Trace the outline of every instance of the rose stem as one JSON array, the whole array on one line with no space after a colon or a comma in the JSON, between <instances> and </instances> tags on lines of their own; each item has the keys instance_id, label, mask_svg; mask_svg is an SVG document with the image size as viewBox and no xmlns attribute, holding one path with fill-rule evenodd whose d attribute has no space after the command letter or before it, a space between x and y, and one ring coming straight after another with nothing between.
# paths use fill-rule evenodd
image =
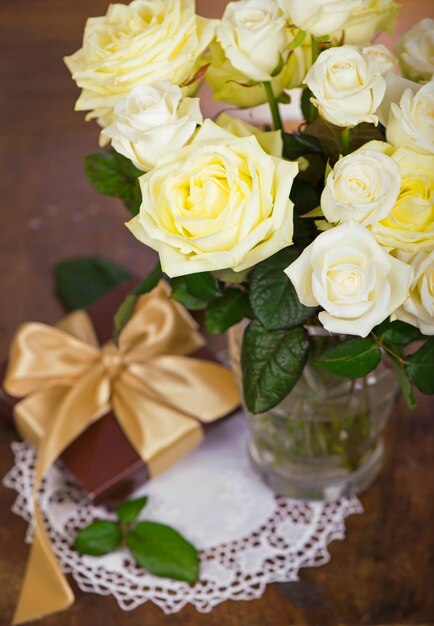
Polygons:
<instances>
[{"instance_id":1,"label":"rose stem","mask_svg":"<svg viewBox=\"0 0 434 626\"><path fill-rule=\"evenodd\" d=\"M270 108L273 121L273 125L275 130L282 130L282 123L279 110L277 101L274 95L271 82L267 81L263 83Z\"/></svg>"},{"instance_id":2,"label":"rose stem","mask_svg":"<svg viewBox=\"0 0 434 626\"><path fill-rule=\"evenodd\" d=\"M346 156L349 152L350 127L347 127L343 129L341 138L342 142L342 152L343 156Z\"/></svg>"},{"instance_id":3,"label":"rose stem","mask_svg":"<svg viewBox=\"0 0 434 626\"><path fill-rule=\"evenodd\" d=\"M319 53L319 43L317 39L313 36L311 38L311 47L312 61L312 65L313 65L318 57Z\"/></svg>"}]
</instances>

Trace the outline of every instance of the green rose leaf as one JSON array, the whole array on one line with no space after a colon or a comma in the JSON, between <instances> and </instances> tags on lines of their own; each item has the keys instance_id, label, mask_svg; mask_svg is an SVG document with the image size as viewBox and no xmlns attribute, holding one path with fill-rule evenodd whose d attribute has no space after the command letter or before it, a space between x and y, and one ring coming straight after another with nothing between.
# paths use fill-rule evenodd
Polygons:
<instances>
[{"instance_id":1,"label":"green rose leaf","mask_svg":"<svg viewBox=\"0 0 434 626\"><path fill-rule=\"evenodd\" d=\"M122 281L130 277L129 272L109 260L99 257L66 260L59 263L55 268L55 291L63 304L69 311L81 308L85 308L118 285Z\"/></svg>"},{"instance_id":2,"label":"green rose leaf","mask_svg":"<svg viewBox=\"0 0 434 626\"><path fill-rule=\"evenodd\" d=\"M93 153L85 157L85 167L86 175L92 186L98 191L103 194L122 199L132 215L136 215L139 210L141 202L141 195L138 177L144 173L135 167L130 160L113 150L103 152Z\"/></svg>"},{"instance_id":3,"label":"green rose leaf","mask_svg":"<svg viewBox=\"0 0 434 626\"><path fill-rule=\"evenodd\" d=\"M404 346L422 337L420 330L416 327L402 321L396 320L391 322L387 320L374 329L373 334L387 343L400 346Z\"/></svg>"},{"instance_id":4,"label":"green rose leaf","mask_svg":"<svg viewBox=\"0 0 434 626\"><path fill-rule=\"evenodd\" d=\"M105 520L100 520L93 523L79 531L74 542L74 547L79 553L94 556L102 556L111 552L117 548L121 542L122 538L121 530L116 522Z\"/></svg>"},{"instance_id":5,"label":"green rose leaf","mask_svg":"<svg viewBox=\"0 0 434 626\"><path fill-rule=\"evenodd\" d=\"M116 312L114 318L114 323L113 342L117 345L120 333L128 322L132 315L138 299L140 296L151 291L156 287L162 276L162 272L160 262L157 262L157 264L147 277L128 294Z\"/></svg>"},{"instance_id":6,"label":"green rose leaf","mask_svg":"<svg viewBox=\"0 0 434 626\"><path fill-rule=\"evenodd\" d=\"M342 128L333 125L324 121L318 116L313 122L307 125L304 134L315 137L318 141L325 156L335 162L342 152ZM365 122L351 128L349 138L349 152L352 152L366 143L372 140L384 141L384 138L379 129L372 124Z\"/></svg>"},{"instance_id":7,"label":"green rose leaf","mask_svg":"<svg viewBox=\"0 0 434 626\"><path fill-rule=\"evenodd\" d=\"M252 312L249 305L249 299L246 292L236 288L228 288L225 292L223 296L219 297L209 304L205 314L205 321L207 329L210 333L222 333L235 324L239 322L245 317L252 317Z\"/></svg>"},{"instance_id":8,"label":"green rose leaf","mask_svg":"<svg viewBox=\"0 0 434 626\"><path fill-rule=\"evenodd\" d=\"M407 405L410 410L415 410L417 403L413 391L412 383L400 359L403 359L403 354L399 346L390 345L389 347L392 353L388 353L392 365L397 377L400 388Z\"/></svg>"},{"instance_id":9,"label":"green rose leaf","mask_svg":"<svg viewBox=\"0 0 434 626\"><path fill-rule=\"evenodd\" d=\"M256 319L247 328L244 335L241 354L241 364L243 375L244 396L247 408L253 413L258 413L266 411L278 404L291 390L298 379L306 362L309 346L305 330L301 327L285 330L268 330Z\"/></svg>"},{"instance_id":10,"label":"green rose leaf","mask_svg":"<svg viewBox=\"0 0 434 626\"><path fill-rule=\"evenodd\" d=\"M358 338L347 341L325 352L316 362L317 367L321 367L335 374L354 379L365 376L377 366L381 359L381 351L372 338Z\"/></svg>"},{"instance_id":11,"label":"green rose leaf","mask_svg":"<svg viewBox=\"0 0 434 626\"><path fill-rule=\"evenodd\" d=\"M210 272L202 272L185 276L185 285L188 292L193 296L201 300L210 301L221 295L221 291L218 280L216 280Z\"/></svg>"},{"instance_id":12,"label":"green rose leaf","mask_svg":"<svg viewBox=\"0 0 434 626\"><path fill-rule=\"evenodd\" d=\"M421 392L428 394L434 394L434 337L426 342L418 351L407 357L408 364L405 367L406 372L412 381Z\"/></svg>"},{"instance_id":13,"label":"green rose leaf","mask_svg":"<svg viewBox=\"0 0 434 626\"><path fill-rule=\"evenodd\" d=\"M309 182L300 178L300 173L294 181L290 193L290 198L294 204L294 241L297 246L304 248L314 240L318 233L313 220L308 219L301 217L312 210L318 207L320 203L320 195L315 187Z\"/></svg>"},{"instance_id":14,"label":"green rose leaf","mask_svg":"<svg viewBox=\"0 0 434 626\"><path fill-rule=\"evenodd\" d=\"M291 133L282 132L283 145L283 149L282 153L283 157L289 160L294 160L303 155L312 153L321 154L322 150L319 142L315 137L301 133Z\"/></svg>"},{"instance_id":15,"label":"green rose leaf","mask_svg":"<svg viewBox=\"0 0 434 626\"><path fill-rule=\"evenodd\" d=\"M309 123L313 122L318 116L318 109L311 103L311 99L313 96L312 92L307 87L302 91L301 102L301 108L304 119Z\"/></svg>"},{"instance_id":16,"label":"green rose leaf","mask_svg":"<svg viewBox=\"0 0 434 626\"><path fill-rule=\"evenodd\" d=\"M147 503L148 499L147 496L143 496L143 497L127 501L118 506L115 511L120 521L128 525L132 523L138 516Z\"/></svg>"},{"instance_id":17,"label":"green rose leaf","mask_svg":"<svg viewBox=\"0 0 434 626\"><path fill-rule=\"evenodd\" d=\"M301 324L313 314L316 309L302 305L291 282L283 270L291 264L299 255L299 250L293 246L282 250L256 266L251 277L249 294L251 306L255 316L266 329L275 330L292 328Z\"/></svg>"},{"instance_id":18,"label":"green rose leaf","mask_svg":"<svg viewBox=\"0 0 434 626\"><path fill-rule=\"evenodd\" d=\"M189 310L200 310L205 309L208 305L208 300L195 296L188 290L186 276L171 278L172 298L179 302Z\"/></svg>"},{"instance_id":19,"label":"green rose leaf","mask_svg":"<svg viewBox=\"0 0 434 626\"><path fill-rule=\"evenodd\" d=\"M197 581L199 577L199 560L197 551L191 544L176 531L168 526L149 521L139 522L135 528L128 532L127 545L137 562L148 571L154 575L192 583Z\"/></svg>"}]
</instances>

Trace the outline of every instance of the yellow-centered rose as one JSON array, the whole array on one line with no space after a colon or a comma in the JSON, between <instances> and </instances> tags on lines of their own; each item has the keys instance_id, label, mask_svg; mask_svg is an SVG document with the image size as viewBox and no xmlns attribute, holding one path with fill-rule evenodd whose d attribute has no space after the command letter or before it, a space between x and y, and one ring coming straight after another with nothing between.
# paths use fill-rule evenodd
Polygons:
<instances>
[{"instance_id":1,"label":"yellow-centered rose","mask_svg":"<svg viewBox=\"0 0 434 626\"><path fill-rule=\"evenodd\" d=\"M395 150L390 145L379 142L370 142L363 147L377 149L386 150L398 164L401 175L401 187L396 203L388 215L380 221L369 226L379 243L389 249L410 252L416 252L421 250L430 251L434 249L434 155L426 155L417 153L402 147Z\"/></svg>"},{"instance_id":2,"label":"yellow-centered rose","mask_svg":"<svg viewBox=\"0 0 434 626\"><path fill-rule=\"evenodd\" d=\"M229 269L239 272L256 264L292 243L293 225L293 204L289 199L289 193L298 170L298 164L267 155L254 137L236 137L207 119L190 145L159 159L155 168L140 178L143 201L138 215L126 225L140 241L159 252L163 271L171 277L205 271Z\"/></svg>"},{"instance_id":3,"label":"yellow-centered rose","mask_svg":"<svg viewBox=\"0 0 434 626\"><path fill-rule=\"evenodd\" d=\"M199 56L207 47L214 36L217 20L209 20L195 15L195 0L135 0L128 5L111 4L105 16L87 19L82 48L71 56L65 58L65 62L78 86L82 88L82 92L76 104L76 111L89 110L88 119L95 118L103 128L112 121L112 113L115 103L130 93L134 86L167 80L180 86L194 74Z\"/></svg>"}]
</instances>

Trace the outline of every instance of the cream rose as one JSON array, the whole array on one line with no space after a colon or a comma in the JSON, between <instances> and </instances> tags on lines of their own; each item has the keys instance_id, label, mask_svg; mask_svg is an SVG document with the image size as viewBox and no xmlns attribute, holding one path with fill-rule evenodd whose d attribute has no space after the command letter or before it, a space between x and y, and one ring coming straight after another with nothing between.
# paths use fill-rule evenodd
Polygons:
<instances>
[{"instance_id":1,"label":"cream rose","mask_svg":"<svg viewBox=\"0 0 434 626\"><path fill-rule=\"evenodd\" d=\"M410 265L412 269L412 278L410 289L409 297L395 313L392 318L401 320L419 328L424 335L434 335L434 250L428 253L422 252L411 255L404 253L398 253L398 258L404 261Z\"/></svg>"},{"instance_id":2,"label":"cream rose","mask_svg":"<svg viewBox=\"0 0 434 626\"><path fill-rule=\"evenodd\" d=\"M394 70L397 61L391 51L382 44L374 44L376 45L362 46L360 50L362 54L365 58L370 58L376 66L379 72L383 75L385 75Z\"/></svg>"},{"instance_id":3,"label":"cream rose","mask_svg":"<svg viewBox=\"0 0 434 626\"><path fill-rule=\"evenodd\" d=\"M292 203L289 199L289 193L298 170L298 164L270 156L264 152L254 137L236 137L207 119L190 145L159 159L155 168L140 178L143 201L138 215L126 225L140 241L158 251L163 270L171 277L205 271L212 271L230 268L237 272L253 266L291 243L293 231Z\"/></svg>"},{"instance_id":4,"label":"cream rose","mask_svg":"<svg viewBox=\"0 0 434 626\"><path fill-rule=\"evenodd\" d=\"M210 65L205 76L214 93L214 97L218 100L233 104L240 107L248 108L262 104L268 100L263 84L251 85L250 78L234 67L226 56L224 51L219 43L215 41L210 45L210 54L206 57ZM281 71L271 79L273 92L276 97L280 96L284 90L300 86L311 64L312 55L311 50L311 39L308 35L301 44L291 51ZM286 30L289 42L295 39L298 29L288 27Z\"/></svg>"},{"instance_id":5,"label":"cream rose","mask_svg":"<svg viewBox=\"0 0 434 626\"><path fill-rule=\"evenodd\" d=\"M329 174L321 198L322 211L329 222L345 222L353 220L365 225L377 222L387 216L394 206L400 191L401 177L398 164L390 157L378 151L366 149L359 150L339 160Z\"/></svg>"},{"instance_id":6,"label":"cream rose","mask_svg":"<svg viewBox=\"0 0 434 626\"><path fill-rule=\"evenodd\" d=\"M334 34L333 39L336 39L342 43L354 45L362 45L372 41L375 36L380 32L385 31L392 35L394 29L398 5L392 0L368 0L362 6L352 10L344 26L344 30Z\"/></svg>"},{"instance_id":7,"label":"cream rose","mask_svg":"<svg viewBox=\"0 0 434 626\"><path fill-rule=\"evenodd\" d=\"M415 81L426 81L431 79L434 75L434 19L425 18L418 23L401 38L396 46L396 50L400 57L400 62L403 75Z\"/></svg>"},{"instance_id":8,"label":"cream rose","mask_svg":"<svg viewBox=\"0 0 434 626\"><path fill-rule=\"evenodd\" d=\"M407 296L410 280L411 267L388 254L375 240L369 230L355 222L349 222L321 233L285 271L295 288L301 303L307 306L320 306L324 309L318 316L320 322L330 332L367 336L374 326L382 322L403 303Z\"/></svg>"},{"instance_id":9,"label":"cream rose","mask_svg":"<svg viewBox=\"0 0 434 626\"><path fill-rule=\"evenodd\" d=\"M270 81L274 70L287 58L289 51L288 46L290 40L286 28L286 21L275 0L239 0L227 4L222 19L217 28L217 39L230 63L245 76L255 81Z\"/></svg>"},{"instance_id":10,"label":"cream rose","mask_svg":"<svg viewBox=\"0 0 434 626\"><path fill-rule=\"evenodd\" d=\"M434 246L434 156L420 154L405 148L399 148L393 152L393 148L389 147L389 153L399 166L401 177L401 189L394 207L386 217L377 223L369 226L379 243L389 249L410 252L416 252L421 250L430 251ZM371 142L363 146L368 149L372 143L374 150L382 142Z\"/></svg>"},{"instance_id":11,"label":"cream rose","mask_svg":"<svg viewBox=\"0 0 434 626\"><path fill-rule=\"evenodd\" d=\"M386 127L387 141L396 146L403 146L418 152L429 154L434 154L434 81L431 81L414 93L410 88L405 90L398 104L393 101L390 105L390 109Z\"/></svg>"},{"instance_id":12,"label":"cream rose","mask_svg":"<svg viewBox=\"0 0 434 626\"><path fill-rule=\"evenodd\" d=\"M343 28L351 13L364 5L365 0L278 0L280 7L290 21L301 29L306 31L317 37L330 34Z\"/></svg>"},{"instance_id":13,"label":"cream rose","mask_svg":"<svg viewBox=\"0 0 434 626\"><path fill-rule=\"evenodd\" d=\"M197 127L203 120L200 109L198 98L182 98L182 92L179 87L168 82L163 82L152 85L140 85L134 88L126 98L117 102L114 108L114 121L101 132L109 138L114 149L131 160L137 168L145 171L151 169L160 156L184 146L192 137Z\"/></svg>"},{"instance_id":14,"label":"cream rose","mask_svg":"<svg viewBox=\"0 0 434 626\"><path fill-rule=\"evenodd\" d=\"M315 96L311 100L323 118L338 126L354 126L361 122L370 122L377 123L378 119L375 114L384 96L386 83L377 65L369 55L365 57L353 46L343 46L336 48L331 48L321 53L309 71L304 81Z\"/></svg>"},{"instance_id":15,"label":"cream rose","mask_svg":"<svg viewBox=\"0 0 434 626\"><path fill-rule=\"evenodd\" d=\"M76 104L76 110L90 110L88 118L97 118L98 123L103 127L112 121L113 108L117 101L123 98L138 84L149 84L166 80L180 86L194 74L199 56L207 47L214 36L217 20L209 20L195 15L195 0L135 0L128 5L120 4L111 4L105 16L87 19L82 48L71 56L65 58L65 62L82 92Z\"/></svg>"}]
</instances>

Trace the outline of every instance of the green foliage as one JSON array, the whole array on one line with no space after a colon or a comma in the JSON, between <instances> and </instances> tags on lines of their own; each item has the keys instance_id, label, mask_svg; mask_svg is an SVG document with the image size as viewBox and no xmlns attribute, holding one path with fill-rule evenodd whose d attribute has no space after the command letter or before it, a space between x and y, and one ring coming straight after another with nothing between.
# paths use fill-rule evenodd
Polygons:
<instances>
[{"instance_id":1,"label":"green foliage","mask_svg":"<svg viewBox=\"0 0 434 626\"><path fill-rule=\"evenodd\" d=\"M190 310L201 310L207 308L211 302L222 295L222 288L220 282L209 272L203 272L177 277L170 279L172 290L172 297Z\"/></svg>"},{"instance_id":2,"label":"green foliage","mask_svg":"<svg viewBox=\"0 0 434 626\"><path fill-rule=\"evenodd\" d=\"M172 291L172 298L174 299L190 310L204 310L208 305L208 300L199 298L195 296L188 290L186 276L174 277L170 280Z\"/></svg>"},{"instance_id":3,"label":"green foliage","mask_svg":"<svg viewBox=\"0 0 434 626\"><path fill-rule=\"evenodd\" d=\"M80 530L77 535L73 547L81 554L96 556L102 556L116 550L122 543L126 544L137 563L154 575L193 583L199 579L199 558L196 548L171 527L154 522L144 521L134 524L149 499L146 496L132 500L126 501L115 509L118 521L99 520Z\"/></svg>"},{"instance_id":4,"label":"green foliage","mask_svg":"<svg viewBox=\"0 0 434 626\"><path fill-rule=\"evenodd\" d=\"M130 160L113 150L108 151L93 153L85 157L85 167L86 175L92 186L102 194L122 199L131 214L135 215L138 213L141 202L141 195L138 177L144 173L135 167Z\"/></svg>"},{"instance_id":5,"label":"green foliage","mask_svg":"<svg viewBox=\"0 0 434 626\"><path fill-rule=\"evenodd\" d=\"M221 291L218 280L216 280L210 272L203 272L184 276L187 291L193 296L205 301L210 301L221 295Z\"/></svg>"},{"instance_id":6,"label":"green foliage","mask_svg":"<svg viewBox=\"0 0 434 626\"><path fill-rule=\"evenodd\" d=\"M299 176L294 180L290 194L290 198L294 203L294 234L293 238L295 243L298 247L303 248L311 243L318 233L313 220L306 219L301 217L317 207L320 203L320 195L316 188L308 181L304 180Z\"/></svg>"},{"instance_id":7,"label":"green foliage","mask_svg":"<svg viewBox=\"0 0 434 626\"><path fill-rule=\"evenodd\" d=\"M318 109L311 103L311 99L313 95L309 88L307 87L302 91L301 102L301 108L304 118L308 123L312 123L318 116Z\"/></svg>"},{"instance_id":8,"label":"green foliage","mask_svg":"<svg viewBox=\"0 0 434 626\"><path fill-rule=\"evenodd\" d=\"M299 250L293 246L281 251L257 265L252 273L249 292L250 304L255 316L260 322L264 328L272 330L288 329L300 325L314 313L316 309L302 305L291 282L284 271L299 255Z\"/></svg>"},{"instance_id":9,"label":"green foliage","mask_svg":"<svg viewBox=\"0 0 434 626\"><path fill-rule=\"evenodd\" d=\"M316 138L320 145L322 153L334 163L342 152L342 128L333 125L317 117L312 123L308 124L305 130L305 134ZM350 152L352 152L366 143L372 140L384 141L384 137L378 128L372 124L366 123L362 123L350 129L348 147Z\"/></svg>"},{"instance_id":10,"label":"green foliage","mask_svg":"<svg viewBox=\"0 0 434 626\"><path fill-rule=\"evenodd\" d=\"M239 322L245 317L252 317L252 312L250 308L248 295L246 291L236 288L228 288L222 296L209 303L205 316L205 322L207 329L210 333L222 333L235 324Z\"/></svg>"},{"instance_id":11,"label":"green foliage","mask_svg":"<svg viewBox=\"0 0 434 626\"><path fill-rule=\"evenodd\" d=\"M138 299L142 295L151 291L156 287L162 276L162 271L159 261L147 277L128 294L116 312L114 318L114 327L113 340L116 345L118 342L120 334L132 315Z\"/></svg>"},{"instance_id":12,"label":"green foliage","mask_svg":"<svg viewBox=\"0 0 434 626\"><path fill-rule=\"evenodd\" d=\"M398 347L392 347L392 351L388 353L389 358L395 372L402 393L407 405L410 410L414 410L416 407L416 400L414 395L412 383L404 367L404 356L402 350Z\"/></svg>"},{"instance_id":13,"label":"green foliage","mask_svg":"<svg viewBox=\"0 0 434 626\"><path fill-rule=\"evenodd\" d=\"M406 372L411 380L421 392L428 394L434 394L434 336L424 343L421 348L411 355L407 357L407 364L405 367Z\"/></svg>"},{"instance_id":14,"label":"green foliage","mask_svg":"<svg viewBox=\"0 0 434 626\"><path fill-rule=\"evenodd\" d=\"M129 532L127 540L127 546L138 563L153 575L175 579L192 583L198 580L199 574L199 559L196 549L176 531L168 526L149 521L139 522L134 529Z\"/></svg>"},{"instance_id":15,"label":"green foliage","mask_svg":"<svg viewBox=\"0 0 434 626\"><path fill-rule=\"evenodd\" d=\"M136 499L129 500L119 505L115 510L118 517L121 522L128 525L132 523L138 516L146 505L148 500L148 496L144 496Z\"/></svg>"},{"instance_id":16,"label":"green foliage","mask_svg":"<svg viewBox=\"0 0 434 626\"><path fill-rule=\"evenodd\" d=\"M119 546L122 540L122 533L117 523L106 520L99 520L94 522L90 525L80 530L77 535L74 544L74 548L81 554L85 554L95 556L102 556L111 552Z\"/></svg>"},{"instance_id":17,"label":"green foliage","mask_svg":"<svg viewBox=\"0 0 434 626\"><path fill-rule=\"evenodd\" d=\"M118 285L122 281L130 277L129 273L123 268L108 260L100 257L73 259L62 261L55 268L55 287L56 293L63 304L69 311L81 308L85 308Z\"/></svg>"},{"instance_id":18,"label":"green foliage","mask_svg":"<svg viewBox=\"0 0 434 626\"><path fill-rule=\"evenodd\" d=\"M389 344L400 346L404 346L422 337L420 330L416 327L399 320L392 321L386 320L373 330L373 334L383 342Z\"/></svg>"},{"instance_id":19,"label":"green foliage","mask_svg":"<svg viewBox=\"0 0 434 626\"><path fill-rule=\"evenodd\" d=\"M305 330L301 327L284 330L268 330L262 326L258 320L254 320L246 329L243 340L241 356L241 363L243 379L244 396L247 408L253 413L258 413L266 411L278 404L291 390L298 379L306 362L309 346Z\"/></svg>"},{"instance_id":20,"label":"green foliage","mask_svg":"<svg viewBox=\"0 0 434 626\"><path fill-rule=\"evenodd\" d=\"M358 338L349 340L325 352L316 362L317 366L323 368L332 373L354 379L365 376L377 366L381 359L381 350L372 338L369 337L365 338Z\"/></svg>"},{"instance_id":21,"label":"green foliage","mask_svg":"<svg viewBox=\"0 0 434 626\"><path fill-rule=\"evenodd\" d=\"M282 132L283 146L283 157L291 161L295 160L299 157L308 154L321 154L322 150L319 141L314 136L303 133L291 133Z\"/></svg>"}]
</instances>

